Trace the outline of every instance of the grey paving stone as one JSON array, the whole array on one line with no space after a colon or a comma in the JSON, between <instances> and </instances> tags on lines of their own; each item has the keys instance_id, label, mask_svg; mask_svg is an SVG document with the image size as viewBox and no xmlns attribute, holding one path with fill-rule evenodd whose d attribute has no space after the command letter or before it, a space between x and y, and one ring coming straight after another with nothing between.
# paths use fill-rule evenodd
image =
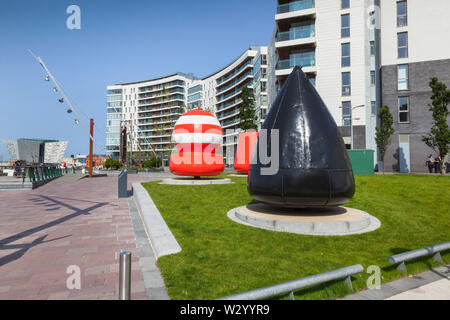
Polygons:
<instances>
[{"instance_id":1,"label":"grey paving stone","mask_svg":"<svg viewBox=\"0 0 450 320\"><path fill-rule=\"evenodd\" d=\"M133 227L135 228L136 246L138 250L140 268L143 276L146 295L148 300L168 300L170 299L167 293L163 279L158 267L157 267L155 254L150 244L150 239L148 239L147 232L145 232L142 220L140 217L140 213L133 198L128 199L130 209L130 213L133 223Z\"/></svg>"},{"instance_id":2,"label":"grey paving stone","mask_svg":"<svg viewBox=\"0 0 450 320\"><path fill-rule=\"evenodd\" d=\"M153 289L147 289L147 295L150 300L169 300L169 297L165 288L155 288Z\"/></svg>"},{"instance_id":3,"label":"grey paving stone","mask_svg":"<svg viewBox=\"0 0 450 320\"><path fill-rule=\"evenodd\" d=\"M153 288L164 288L165 286L164 281L158 269L157 271L147 271L143 272L145 286L150 289Z\"/></svg>"},{"instance_id":4,"label":"grey paving stone","mask_svg":"<svg viewBox=\"0 0 450 320\"><path fill-rule=\"evenodd\" d=\"M399 290L387 284L385 284L379 289L366 290L362 292L361 291L358 295L360 298L361 296L366 298L369 300L383 300L396 294L400 292Z\"/></svg>"},{"instance_id":5,"label":"grey paving stone","mask_svg":"<svg viewBox=\"0 0 450 320\"><path fill-rule=\"evenodd\" d=\"M346 296L343 300L384 300L400 293L404 292L444 279L450 279L450 266L443 266L406 278L399 279L382 285L381 289L367 290L361 291L357 293Z\"/></svg>"}]
</instances>

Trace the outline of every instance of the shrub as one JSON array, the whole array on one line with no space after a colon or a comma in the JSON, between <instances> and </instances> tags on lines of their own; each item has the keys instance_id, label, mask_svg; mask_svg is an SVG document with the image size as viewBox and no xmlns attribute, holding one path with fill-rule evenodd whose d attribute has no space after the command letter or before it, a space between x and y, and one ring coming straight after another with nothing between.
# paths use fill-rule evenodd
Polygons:
<instances>
[{"instance_id":1,"label":"shrub","mask_svg":"<svg viewBox=\"0 0 450 320\"><path fill-rule=\"evenodd\" d=\"M159 158L153 157L155 158L152 158L143 162L142 166L144 167L142 168L156 168L161 166L162 164L162 162L160 158Z\"/></svg>"},{"instance_id":2,"label":"shrub","mask_svg":"<svg viewBox=\"0 0 450 320\"><path fill-rule=\"evenodd\" d=\"M122 163L120 161L109 158L109 159L106 160L104 164L105 168L109 169L112 168L116 170L122 167Z\"/></svg>"}]
</instances>

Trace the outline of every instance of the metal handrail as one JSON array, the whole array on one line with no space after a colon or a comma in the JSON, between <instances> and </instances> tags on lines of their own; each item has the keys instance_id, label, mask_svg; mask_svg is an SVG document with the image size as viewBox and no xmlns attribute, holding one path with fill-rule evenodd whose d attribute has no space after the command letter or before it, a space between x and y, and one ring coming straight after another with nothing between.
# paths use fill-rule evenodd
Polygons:
<instances>
[{"instance_id":1,"label":"metal handrail","mask_svg":"<svg viewBox=\"0 0 450 320\"><path fill-rule=\"evenodd\" d=\"M319 274L309 276L291 281L257 289L219 299L220 300L259 300L289 294L290 298L294 298L293 292L304 288L320 284L331 281L345 278L348 286L350 290L353 290L351 280L352 275L360 273L364 271L362 265L358 264L356 265L350 266Z\"/></svg>"},{"instance_id":2,"label":"metal handrail","mask_svg":"<svg viewBox=\"0 0 450 320\"><path fill-rule=\"evenodd\" d=\"M443 243L419 249L406 252L389 257L388 262L393 265L399 264L398 269L404 272L406 276L408 275L405 263L406 261L418 258L425 256L432 255L433 253L433 259L442 265L444 263L440 254L441 251L450 250L450 242Z\"/></svg>"},{"instance_id":3,"label":"metal handrail","mask_svg":"<svg viewBox=\"0 0 450 320\"><path fill-rule=\"evenodd\" d=\"M55 164L32 164L30 165L23 165L17 166L15 165L1 166L0 168L9 168L15 171L18 166L20 168L20 175L16 175L16 171L14 176L18 178L22 179L22 183L25 183L26 178L29 178L29 182L33 183L47 180L62 176L63 172L59 165Z\"/></svg>"}]
</instances>

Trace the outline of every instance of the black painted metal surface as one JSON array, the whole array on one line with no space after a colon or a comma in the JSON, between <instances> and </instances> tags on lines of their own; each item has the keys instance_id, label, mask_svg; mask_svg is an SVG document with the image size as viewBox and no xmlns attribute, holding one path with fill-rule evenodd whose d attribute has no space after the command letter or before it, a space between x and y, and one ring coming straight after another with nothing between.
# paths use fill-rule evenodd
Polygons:
<instances>
[{"instance_id":1,"label":"black painted metal surface","mask_svg":"<svg viewBox=\"0 0 450 320\"><path fill-rule=\"evenodd\" d=\"M270 110L262 128L268 132L267 154L272 155L270 138L272 129L279 129L279 171L274 175L263 175L260 169L270 167L270 165L264 165L259 157L260 141L264 137L260 134L249 174L247 188L254 200L277 206L298 208L305 207L317 207L338 206L346 203L353 197L355 190L354 178L350 161L342 137L332 116L316 90L299 67L296 67L286 81Z\"/></svg>"}]
</instances>

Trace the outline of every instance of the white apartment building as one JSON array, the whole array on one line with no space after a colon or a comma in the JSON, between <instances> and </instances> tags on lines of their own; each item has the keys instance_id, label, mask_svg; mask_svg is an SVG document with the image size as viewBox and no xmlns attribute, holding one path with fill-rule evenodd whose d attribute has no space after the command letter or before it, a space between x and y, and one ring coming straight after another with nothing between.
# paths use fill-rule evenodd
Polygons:
<instances>
[{"instance_id":1,"label":"white apartment building","mask_svg":"<svg viewBox=\"0 0 450 320\"><path fill-rule=\"evenodd\" d=\"M295 66L300 66L315 86L340 128L347 148L376 150L375 139L376 116L378 108L377 97L379 93L376 52L377 44L377 35L373 24L374 10L374 0L304 0L296 1L278 0L277 12L275 16L276 29L269 48L271 81L270 96L272 102L275 98L277 92Z\"/></svg>"},{"instance_id":2,"label":"white apartment building","mask_svg":"<svg viewBox=\"0 0 450 320\"><path fill-rule=\"evenodd\" d=\"M258 119L258 124L261 125L267 113L269 100L267 87L268 77L268 72L267 47L263 46L252 46L226 67L198 81L194 81L189 89L188 103L188 107L200 107L215 114L221 124L224 134L224 140L223 144L224 148L232 146L236 149L239 134L241 131L239 128L240 120L239 116L242 100L241 96L242 88L246 86L252 90L255 97L255 106ZM234 159L226 159L226 163L230 165L234 163Z\"/></svg>"},{"instance_id":3,"label":"white apartment building","mask_svg":"<svg viewBox=\"0 0 450 320\"><path fill-rule=\"evenodd\" d=\"M253 90L255 97L255 105L259 124L263 121L268 109L267 76L267 47L252 46L226 67L202 79L198 79L192 75L180 73L161 78L131 83L119 84L107 87L107 151L111 153L114 158L118 158L120 151L120 133L121 127L126 126L128 131L128 140L133 142L128 147L127 152L138 152L139 148L144 152L155 152L158 156L164 154L166 162L173 147L171 137L174 125L183 112L196 108L200 108L216 115L222 126L224 133L224 147L232 146L236 148L239 134L239 109L242 102L241 95L242 88L246 86ZM232 164L234 159L226 159L227 164Z\"/></svg>"},{"instance_id":4,"label":"white apartment building","mask_svg":"<svg viewBox=\"0 0 450 320\"><path fill-rule=\"evenodd\" d=\"M328 107L336 122L349 149L369 149L375 151L374 166L380 161L375 141L378 110L383 105L388 105L394 117L396 133L385 160L384 170L398 172L422 172L426 170L424 163L425 156L432 152L420 139L431 127L431 115L426 106L430 101L431 91L428 84L431 77L436 77L450 87L450 43L447 39L450 32L450 20L446 16L450 9L450 0L277 0L275 17L276 27L268 46L252 46L224 68L202 79L181 73L157 79L108 87L107 151L118 155L120 123L131 123L130 129L134 137L133 150L137 150L139 140L145 150L169 151L171 130L181 111L180 105L191 109L199 107L216 115L224 130L224 147L236 146L239 132L239 111L242 87L247 86L254 91L259 126L263 123L266 115L278 92L295 66L301 66ZM231 164L235 159L226 159L226 164Z\"/></svg>"},{"instance_id":5,"label":"white apartment building","mask_svg":"<svg viewBox=\"0 0 450 320\"><path fill-rule=\"evenodd\" d=\"M187 89L195 79L193 75L178 73L161 78L131 83L119 84L107 87L107 129L106 144L107 150L115 158L119 157L121 141L120 136L121 127L127 127L127 132L129 144L126 151L131 152L151 152L168 157L168 153L172 150L171 136L175 123L182 114L187 103Z\"/></svg>"}]
</instances>

